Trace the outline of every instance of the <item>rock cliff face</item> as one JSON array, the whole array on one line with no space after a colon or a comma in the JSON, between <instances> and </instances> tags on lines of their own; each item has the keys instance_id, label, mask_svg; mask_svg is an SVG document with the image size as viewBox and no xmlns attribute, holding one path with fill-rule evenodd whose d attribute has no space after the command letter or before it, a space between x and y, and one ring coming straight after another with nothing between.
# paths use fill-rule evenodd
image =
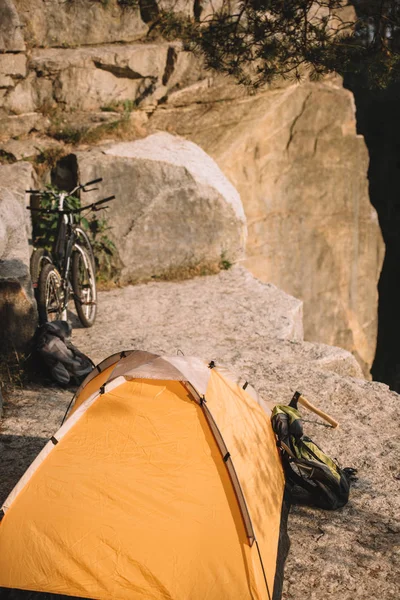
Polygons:
<instances>
[{"instance_id":1,"label":"rock cliff face","mask_svg":"<svg viewBox=\"0 0 400 600\"><path fill-rule=\"evenodd\" d=\"M0 33L0 111L0 152L11 160L36 154L49 143L49 135L77 143L82 129L101 129L105 123L113 125L106 129L109 139L115 137L113 126L122 119L141 124L123 135L129 140L159 130L178 134L193 141L210 154L240 192L248 224L247 267L257 276L304 300L305 332L308 339L339 345L352 351L366 372L372 363L376 338L377 282L382 261L383 247L376 215L369 202L367 188L368 157L362 137L356 135L354 103L351 95L335 77L319 83L278 84L254 96L224 80L212 80L197 61L176 43L145 39L150 18L148 4L140 3L136 8L115 0L106 3L78 0L69 2L33 0L3 0ZM182 3L185 12L196 14L199 3ZM26 154L16 140L16 136L25 136ZM150 8L156 12L161 4L153 2Z\"/></svg>"},{"instance_id":2,"label":"rock cliff face","mask_svg":"<svg viewBox=\"0 0 400 600\"><path fill-rule=\"evenodd\" d=\"M152 118L153 126L175 131L196 141L215 159L240 192L248 221L247 267L262 280L271 281L289 293L304 300L305 338L344 347L352 351L364 367L371 365L376 337L377 280L379 276L383 255L382 241L376 214L369 201L367 175L368 155L363 138L356 134L355 109L352 95L344 89L338 79L333 78L321 83L289 85L254 96L230 97L228 86L221 86L219 96L225 100L216 103L217 89L197 86L192 91L195 102L191 101L189 90L173 94L165 106L159 108Z\"/></svg>"}]
</instances>

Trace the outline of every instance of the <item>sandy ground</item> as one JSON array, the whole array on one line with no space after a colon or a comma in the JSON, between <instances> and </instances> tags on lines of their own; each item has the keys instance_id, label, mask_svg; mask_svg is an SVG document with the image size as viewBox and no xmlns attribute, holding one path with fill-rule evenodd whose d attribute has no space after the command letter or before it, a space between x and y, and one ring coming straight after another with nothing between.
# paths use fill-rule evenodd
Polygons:
<instances>
[{"instance_id":1,"label":"sandy ground","mask_svg":"<svg viewBox=\"0 0 400 600\"><path fill-rule=\"evenodd\" d=\"M330 512L299 506L293 507L288 521L292 545L286 567L283 600L361 600L375 598L398 600L399 594L400 568L400 500L399 396L385 386L360 379L358 368L347 354L324 346L302 343L301 304L272 287L258 282L239 268L217 275L178 283L154 283L100 293L98 318L93 329L75 328L72 341L97 363L114 352L126 349L142 349L158 353L194 355L224 363L244 375L270 402L287 403L297 388L341 422L338 430L329 429L313 416L307 415L307 433L344 466L358 467L359 479L353 489L349 504L341 510ZM16 390L8 399L4 407L4 418L0 425L0 503L4 499L47 440L58 428L74 391L51 386L30 385L28 389Z\"/></svg>"}]
</instances>

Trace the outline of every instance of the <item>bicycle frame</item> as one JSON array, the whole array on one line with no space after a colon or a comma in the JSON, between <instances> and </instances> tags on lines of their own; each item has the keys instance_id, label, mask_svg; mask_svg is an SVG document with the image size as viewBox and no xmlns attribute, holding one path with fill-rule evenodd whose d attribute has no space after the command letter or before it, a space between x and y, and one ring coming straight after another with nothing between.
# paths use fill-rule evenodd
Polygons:
<instances>
[{"instance_id":1,"label":"bicycle frame","mask_svg":"<svg viewBox=\"0 0 400 600\"><path fill-rule=\"evenodd\" d=\"M83 238L83 244L90 248L91 244L86 232L75 221L73 213L68 214L62 213L59 216L58 234L54 246L54 262L61 276L63 297L63 310L67 310L70 294L72 288L70 278L71 261L73 251L78 251L81 255L87 268L88 268L87 260L87 255L78 242L79 238ZM58 210L64 211L64 201L67 194L61 193L59 199L59 205Z\"/></svg>"}]
</instances>

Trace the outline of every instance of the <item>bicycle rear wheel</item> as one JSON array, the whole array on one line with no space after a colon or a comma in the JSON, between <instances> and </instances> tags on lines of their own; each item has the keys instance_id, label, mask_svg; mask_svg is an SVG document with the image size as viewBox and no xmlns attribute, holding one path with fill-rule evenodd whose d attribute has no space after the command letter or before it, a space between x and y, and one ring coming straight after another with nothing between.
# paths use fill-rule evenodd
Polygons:
<instances>
[{"instance_id":1,"label":"bicycle rear wheel","mask_svg":"<svg viewBox=\"0 0 400 600\"><path fill-rule=\"evenodd\" d=\"M61 277L54 265L51 263L47 263L41 268L37 290L37 301L40 324L56 320L62 319L64 310L63 303L62 284Z\"/></svg>"},{"instance_id":2,"label":"bicycle rear wheel","mask_svg":"<svg viewBox=\"0 0 400 600\"><path fill-rule=\"evenodd\" d=\"M91 327L95 321L97 310L97 294L95 277L94 260L93 252L89 248L76 245L72 255L72 286L74 294L74 300L77 313L81 322L84 327Z\"/></svg>"}]
</instances>

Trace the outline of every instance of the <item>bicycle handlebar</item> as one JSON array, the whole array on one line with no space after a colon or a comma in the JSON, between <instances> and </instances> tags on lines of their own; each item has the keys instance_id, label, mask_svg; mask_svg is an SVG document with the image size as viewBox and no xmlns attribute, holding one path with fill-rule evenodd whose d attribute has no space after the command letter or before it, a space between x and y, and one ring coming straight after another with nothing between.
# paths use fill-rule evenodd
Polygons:
<instances>
[{"instance_id":1,"label":"bicycle handlebar","mask_svg":"<svg viewBox=\"0 0 400 600\"><path fill-rule=\"evenodd\" d=\"M80 189L85 192L90 190L85 190L86 187L103 181L101 177L88 182L84 184L80 184L72 190L73 191L65 194L67 195L71 195ZM50 190L45 190L27 189L25 193L29 193L33 195L39 195L50 194L56 197L58 197L63 191L58 192Z\"/></svg>"},{"instance_id":2,"label":"bicycle handlebar","mask_svg":"<svg viewBox=\"0 0 400 600\"><path fill-rule=\"evenodd\" d=\"M97 183L102 182L103 179L101 178L97 178L97 179L90 181L84 184L83 184L82 188L84 188L90 185L96 184Z\"/></svg>"},{"instance_id":3,"label":"bicycle handlebar","mask_svg":"<svg viewBox=\"0 0 400 600\"><path fill-rule=\"evenodd\" d=\"M101 200L94 203L93 204L92 206L98 206L114 199L115 199L115 195L111 195L113 196L107 197Z\"/></svg>"},{"instance_id":4,"label":"bicycle handlebar","mask_svg":"<svg viewBox=\"0 0 400 600\"><path fill-rule=\"evenodd\" d=\"M109 201L115 199L115 195L114 195L91 204L87 206L82 207L75 209L66 210L50 209L27 207L26 208L32 211L39 212L47 214L64 214L79 213L85 210L98 210L94 208Z\"/></svg>"}]
</instances>

